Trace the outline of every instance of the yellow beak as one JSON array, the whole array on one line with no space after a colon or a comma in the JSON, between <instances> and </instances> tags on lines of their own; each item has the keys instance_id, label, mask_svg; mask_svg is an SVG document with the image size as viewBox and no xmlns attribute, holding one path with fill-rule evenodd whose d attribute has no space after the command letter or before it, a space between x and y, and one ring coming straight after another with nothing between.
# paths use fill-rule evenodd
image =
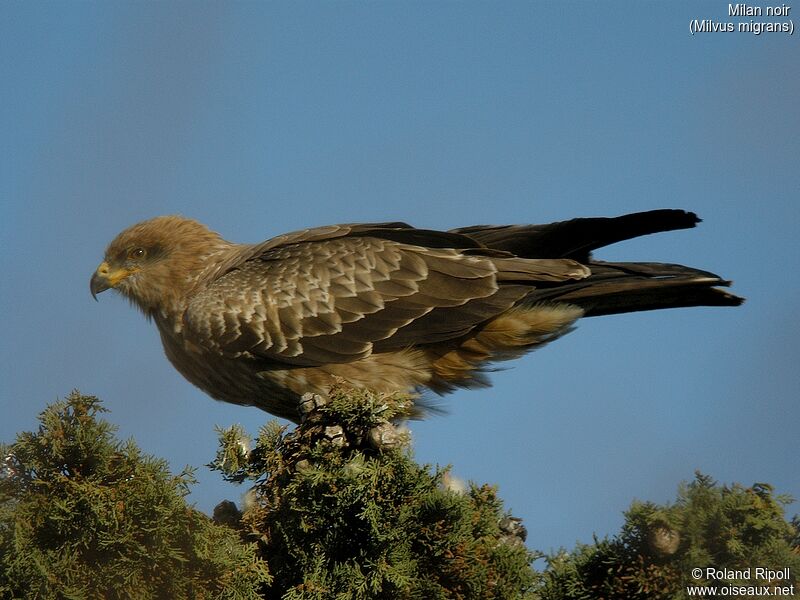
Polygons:
<instances>
[{"instance_id":1,"label":"yellow beak","mask_svg":"<svg viewBox=\"0 0 800 600\"><path fill-rule=\"evenodd\" d=\"M91 278L90 283L90 290L94 299L97 300L96 295L106 290L114 287L121 281L130 275L133 271L124 268L112 269L108 263L104 261L100 264Z\"/></svg>"}]
</instances>

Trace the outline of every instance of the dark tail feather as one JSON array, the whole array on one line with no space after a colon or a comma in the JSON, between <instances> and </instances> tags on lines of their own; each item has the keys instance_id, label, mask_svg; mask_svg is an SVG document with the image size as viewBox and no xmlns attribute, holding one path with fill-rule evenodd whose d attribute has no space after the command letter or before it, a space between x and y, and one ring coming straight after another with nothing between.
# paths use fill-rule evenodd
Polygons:
<instances>
[{"instance_id":1,"label":"dark tail feather","mask_svg":"<svg viewBox=\"0 0 800 600\"><path fill-rule=\"evenodd\" d=\"M591 260L591 252L607 245L645 235L694 227L700 220L694 213L681 210L662 209L608 218L582 218L542 225L476 226L453 230L490 248L526 258L568 258L587 264L593 274L584 280L554 285L541 284L526 297L525 302L568 302L582 307L588 316L593 316L669 308L697 306L738 306L744 300L724 290L731 283L711 273L679 265L656 263L606 263Z\"/></svg>"},{"instance_id":2,"label":"dark tail feather","mask_svg":"<svg viewBox=\"0 0 800 600\"><path fill-rule=\"evenodd\" d=\"M526 302L567 302L584 308L585 316L596 316L659 309L698 306L738 306L745 300L719 288L729 286L730 282L722 279L715 274L679 265L658 263L618 263L590 262L591 276L583 280L550 288L540 288L532 291L526 298Z\"/></svg>"},{"instance_id":3,"label":"dark tail feather","mask_svg":"<svg viewBox=\"0 0 800 600\"><path fill-rule=\"evenodd\" d=\"M610 218L580 218L542 225L476 226L452 230L467 236L491 248L508 252L524 258L569 258L583 262L588 261L590 253L595 249L628 239L655 233L694 227L700 220L694 213L676 209L661 209Z\"/></svg>"}]
</instances>

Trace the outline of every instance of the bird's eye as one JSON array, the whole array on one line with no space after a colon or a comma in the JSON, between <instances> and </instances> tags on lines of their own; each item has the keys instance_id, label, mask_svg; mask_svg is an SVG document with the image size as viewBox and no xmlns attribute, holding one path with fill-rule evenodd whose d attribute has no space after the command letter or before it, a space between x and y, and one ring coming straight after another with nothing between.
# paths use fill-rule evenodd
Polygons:
<instances>
[{"instance_id":1,"label":"bird's eye","mask_svg":"<svg viewBox=\"0 0 800 600\"><path fill-rule=\"evenodd\" d=\"M146 253L144 249L142 248L134 248L129 252L128 257L131 259L140 259L144 257Z\"/></svg>"}]
</instances>

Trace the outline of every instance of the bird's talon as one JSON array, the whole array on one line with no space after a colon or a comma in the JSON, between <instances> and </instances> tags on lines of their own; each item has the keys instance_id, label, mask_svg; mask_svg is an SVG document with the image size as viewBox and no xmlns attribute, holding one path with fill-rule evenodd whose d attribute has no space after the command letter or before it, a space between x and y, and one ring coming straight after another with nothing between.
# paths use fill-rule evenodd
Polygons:
<instances>
[{"instance_id":1,"label":"bird's talon","mask_svg":"<svg viewBox=\"0 0 800 600\"><path fill-rule=\"evenodd\" d=\"M347 447L347 441L342 427L338 425L331 426L326 426L324 430L324 437L335 446L340 447Z\"/></svg>"},{"instance_id":2,"label":"bird's talon","mask_svg":"<svg viewBox=\"0 0 800 600\"><path fill-rule=\"evenodd\" d=\"M378 425L370 429L367 436L368 441L372 447L379 450L399 447L403 443L405 436L397 430L395 426L388 422L383 422Z\"/></svg>"},{"instance_id":3,"label":"bird's talon","mask_svg":"<svg viewBox=\"0 0 800 600\"><path fill-rule=\"evenodd\" d=\"M327 404L327 400L317 394L309 393L303 394L299 407L299 411L301 416L301 420L305 421L312 413L317 411Z\"/></svg>"}]
</instances>

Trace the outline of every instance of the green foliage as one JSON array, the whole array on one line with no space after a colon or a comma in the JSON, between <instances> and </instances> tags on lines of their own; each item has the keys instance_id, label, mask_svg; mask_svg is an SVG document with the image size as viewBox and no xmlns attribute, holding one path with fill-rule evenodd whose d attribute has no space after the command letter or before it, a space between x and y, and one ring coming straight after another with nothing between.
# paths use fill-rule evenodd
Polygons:
<instances>
[{"instance_id":1,"label":"green foliage","mask_svg":"<svg viewBox=\"0 0 800 600\"><path fill-rule=\"evenodd\" d=\"M721 596L723 586L795 585L795 591L800 591L800 523L796 518L790 523L784 519L784 505L792 501L787 497L774 495L771 486L760 482L747 489L740 485L721 486L705 475L697 473L694 482L681 486L676 504L661 507L651 503L634 502L628 512L621 533L612 539L596 540L593 545L582 545L569 554L563 552L550 558L541 593L542 600L592 600L601 598L609 600L662 599L678 600L688 598L687 586L700 585L716 587ZM692 569L699 568L704 572L709 567L742 571L751 568L750 578L741 579L692 578ZM755 578L755 567L774 569L789 569L790 579L769 582Z\"/></svg>"},{"instance_id":2,"label":"green foliage","mask_svg":"<svg viewBox=\"0 0 800 600\"><path fill-rule=\"evenodd\" d=\"M531 598L536 575L529 565L533 558L516 535L502 529L503 509L493 487L473 487L466 493L445 489L446 471L431 472L412 461L403 436L386 422L406 409L402 399L372 395L367 392L336 390L329 403L314 408L303 423L289 434L273 423L263 427L253 450L246 457L240 449L248 447L239 428L221 432L221 449L214 464L232 480L255 480L254 496L243 518L243 526L259 541L274 578L267 597L288 600L403 598L426 600L443 599L508 599Z\"/></svg>"},{"instance_id":3,"label":"green foliage","mask_svg":"<svg viewBox=\"0 0 800 600\"><path fill-rule=\"evenodd\" d=\"M0 446L0 570L0 598L121 598L149 599L216 598L237 599L258 598L257 586L270 580L264 563L256 557L255 544L243 544L234 530L214 524L209 518L187 505L184 498L193 479L190 469L173 477L164 461L143 454L132 441L122 443L113 438L114 427L97 416L104 411L98 399L73 392L65 401L56 403L41 413L39 431L21 433L14 444Z\"/></svg>"},{"instance_id":4,"label":"green foliage","mask_svg":"<svg viewBox=\"0 0 800 600\"><path fill-rule=\"evenodd\" d=\"M171 476L164 461L143 454L134 443L115 440L114 427L97 416L104 411L98 399L74 393L42 412L38 431L21 433L14 444L0 446L0 598L200 599L351 600L387 599L452 600L592 600L687 599L687 585L714 585L721 596L725 585L800 586L800 518L786 521L783 508L791 499L775 494L768 484L722 486L703 474L681 487L675 504L632 503L619 535L549 557L546 571L537 574L530 562L544 555L529 552L523 544L525 533L518 520L505 513L494 487L472 485L468 490L452 485L449 472L415 464L408 449L408 435L389 424L410 410L405 399L336 388L328 401L306 397L304 422L290 433L273 421L262 428L254 445L240 426L219 430L220 446L213 466L231 481L251 483L243 515L231 501L219 504L212 520L186 504L185 497L193 478L190 470ZM692 578L693 568L740 571L760 567L789 570L789 577L767 583L755 577Z\"/></svg>"}]
</instances>

